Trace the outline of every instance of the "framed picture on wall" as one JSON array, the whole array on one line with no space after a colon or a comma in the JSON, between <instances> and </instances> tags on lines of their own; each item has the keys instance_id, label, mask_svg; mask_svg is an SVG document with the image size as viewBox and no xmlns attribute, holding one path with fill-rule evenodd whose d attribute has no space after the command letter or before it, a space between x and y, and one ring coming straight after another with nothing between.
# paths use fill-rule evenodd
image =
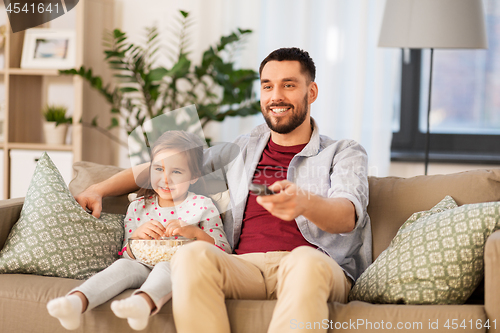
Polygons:
<instances>
[{"instance_id":1,"label":"framed picture on wall","mask_svg":"<svg viewBox=\"0 0 500 333\"><path fill-rule=\"evenodd\" d=\"M76 46L76 36L75 31L71 30L43 29L28 29L25 33L22 53L21 68L42 69L65 69L74 68L75 64Z\"/></svg>"}]
</instances>

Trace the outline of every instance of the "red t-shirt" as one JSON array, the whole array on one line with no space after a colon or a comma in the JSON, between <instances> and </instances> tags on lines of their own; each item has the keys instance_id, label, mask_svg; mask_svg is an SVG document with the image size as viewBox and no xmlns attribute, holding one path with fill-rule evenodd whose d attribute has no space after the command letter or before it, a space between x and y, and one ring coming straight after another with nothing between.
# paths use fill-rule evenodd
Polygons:
<instances>
[{"instance_id":1,"label":"red t-shirt","mask_svg":"<svg viewBox=\"0 0 500 333\"><path fill-rule=\"evenodd\" d=\"M260 205L256 201L256 196L250 193L246 204L241 233L239 242L234 252L238 254L257 252L280 251L290 251L299 246L306 245L313 246L305 240L298 228L295 220L289 221L285 221L272 215ZM288 168L289 164L293 157L303 149L306 144L291 146L281 146L270 140L268 144L263 152L252 181L259 184L270 185L279 180L286 180Z\"/></svg>"}]
</instances>

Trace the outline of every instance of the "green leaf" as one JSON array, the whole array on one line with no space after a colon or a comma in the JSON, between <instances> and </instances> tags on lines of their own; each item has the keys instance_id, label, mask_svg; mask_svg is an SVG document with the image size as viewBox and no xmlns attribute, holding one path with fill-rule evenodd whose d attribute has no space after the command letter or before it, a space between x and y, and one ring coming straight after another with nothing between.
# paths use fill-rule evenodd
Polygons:
<instances>
[{"instance_id":1,"label":"green leaf","mask_svg":"<svg viewBox=\"0 0 500 333\"><path fill-rule=\"evenodd\" d=\"M207 97L214 98L218 98L218 95L209 91L206 92Z\"/></svg>"},{"instance_id":2,"label":"green leaf","mask_svg":"<svg viewBox=\"0 0 500 333\"><path fill-rule=\"evenodd\" d=\"M186 56L181 56L176 64L174 65L170 71L168 71L168 75L172 77L182 77L186 75L189 71L191 64L190 60L188 60Z\"/></svg>"},{"instance_id":3,"label":"green leaf","mask_svg":"<svg viewBox=\"0 0 500 333\"><path fill-rule=\"evenodd\" d=\"M160 95L160 93L159 86L154 86L149 89L149 93L152 100L155 101L157 100Z\"/></svg>"},{"instance_id":4,"label":"green leaf","mask_svg":"<svg viewBox=\"0 0 500 333\"><path fill-rule=\"evenodd\" d=\"M151 57L155 54L160 50L160 47L157 47L151 51L150 52L150 57Z\"/></svg>"},{"instance_id":5,"label":"green leaf","mask_svg":"<svg viewBox=\"0 0 500 333\"><path fill-rule=\"evenodd\" d=\"M92 119L91 124L93 126L98 126L97 121L98 116L96 116Z\"/></svg>"},{"instance_id":6,"label":"green leaf","mask_svg":"<svg viewBox=\"0 0 500 333\"><path fill-rule=\"evenodd\" d=\"M118 45L116 49L116 51L121 52L125 52L125 53L127 52L134 47L134 44L130 43L131 44L126 44ZM126 47L125 48L125 49L122 48Z\"/></svg>"},{"instance_id":7,"label":"green leaf","mask_svg":"<svg viewBox=\"0 0 500 333\"><path fill-rule=\"evenodd\" d=\"M118 39L126 35L127 34L123 32L119 29L114 29L113 32L113 37L116 39Z\"/></svg>"},{"instance_id":8,"label":"green leaf","mask_svg":"<svg viewBox=\"0 0 500 333\"><path fill-rule=\"evenodd\" d=\"M68 70L59 70L59 74L64 75L75 75L79 73L75 70L77 69L70 69Z\"/></svg>"},{"instance_id":9,"label":"green leaf","mask_svg":"<svg viewBox=\"0 0 500 333\"><path fill-rule=\"evenodd\" d=\"M111 117L111 124L106 128L109 130L115 127L119 126L119 122L118 119L113 117L112 119Z\"/></svg>"},{"instance_id":10,"label":"green leaf","mask_svg":"<svg viewBox=\"0 0 500 333\"><path fill-rule=\"evenodd\" d=\"M120 78L134 78L134 76L129 74L116 74L112 76L115 76L113 77Z\"/></svg>"},{"instance_id":11,"label":"green leaf","mask_svg":"<svg viewBox=\"0 0 500 333\"><path fill-rule=\"evenodd\" d=\"M87 78L85 79L90 80L92 77L92 69L90 69L85 73L84 78Z\"/></svg>"},{"instance_id":12,"label":"green leaf","mask_svg":"<svg viewBox=\"0 0 500 333\"><path fill-rule=\"evenodd\" d=\"M254 32L250 29L247 29L243 30L239 28L238 29L238 30L241 35L246 34L247 34Z\"/></svg>"},{"instance_id":13,"label":"green leaf","mask_svg":"<svg viewBox=\"0 0 500 333\"><path fill-rule=\"evenodd\" d=\"M97 88L95 89L101 90L102 88L102 79L99 77L93 77L90 81L92 87Z\"/></svg>"},{"instance_id":14,"label":"green leaf","mask_svg":"<svg viewBox=\"0 0 500 333\"><path fill-rule=\"evenodd\" d=\"M117 44L119 44L127 39L127 37L122 37L118 39L114 42Z\"/></svg>"},{"instance_id":15,"label":"green leaf","mask_svg":"<svg viewBox=\"0 0 500 333\"><path fill-rule=\"evenodd\" d=\"M109 59L108 64L114 64L118 65L127 64L122 60L110 60Z\"/></svg>"},{"instance_id":16,"label":"green leaf","mask_svg":"<svg viewBox=\"0 0 500 333\"><path fill-rule=\"evenodd\" d=\"M233 33L227 36L222 36L220 40L220 43L217 48L219 52L220 51L222 50L229 44L231 44L239 40L239 36L237 35L233 32Z\"/></svg>"},{"instance_id":17,"label":"green leaf","mask_svg":"<svg viewBox=\"0 0 500 333\"><path fill-rule=\"evenodd\" d=\"M159 67L152 70L148 73L147 78L150 81L158 81L162 80L164 76L168 75L169 71L163 67Z\"/></svg>"},{"instance_id":18,"label":"green leaf","mask_svg":"<svg viewBox=\"0 0 500 333\"><path fill-rule=\"evenodd\" d=\"M138 92L139 90L137 88L131 87L122 87L118 89L120 90L120 91L124 93L134 92Z\"/></svg>"},{"instance_id":19,"label":"green leaf","mask_svg":"<svg viewBox=\"0 0 500 333\"><path fill-rule=\"evenodd\" d=\"M206 69L205 70L218 58L213 48L212 47L208 47L210 48L203 53L202 62L202 68Z\"/></svg>"},{"instance_id":20,"label":"green leaf","mask_svg":"<svg viewBox=\"0 0 500 333\"><path fill-rule=\"evenodd\" d=\"M112 57L118 55L116 54L120 54L117 51L113 50L105 50L104 52L108 57Z\"/></svg>"},{"instance_id":21,"label":"green leaf","mask_svg":"<svg viewBox=\"0 0 500 333\"><path fill-rule=\"evenodd\" d=\"M135 57L136 57L141 54L142 48L140 46L136 46L131 50L131 54Z\"/></svg>"},{"instance_id":22,"label":"green leaf","mask_svg":"<svg viewBox=\"0 0 500 333\"><path fill-rule=\"evenodd\" d=\"M188 12L181 10L179 11L184 18L187 18L189 14Z\"/></svg>"},{"instance_id":23,"label":"green leaf","mask_svg":"<svg viewBox=\"0 0 500 333\"><path fill-rule=\"evenodd\" d=\"M158 37L158 33L153 34L155 35L149 36L149 38L148 42L150 42L154 40L154 39Z\"/></svg>"}]
</instances>

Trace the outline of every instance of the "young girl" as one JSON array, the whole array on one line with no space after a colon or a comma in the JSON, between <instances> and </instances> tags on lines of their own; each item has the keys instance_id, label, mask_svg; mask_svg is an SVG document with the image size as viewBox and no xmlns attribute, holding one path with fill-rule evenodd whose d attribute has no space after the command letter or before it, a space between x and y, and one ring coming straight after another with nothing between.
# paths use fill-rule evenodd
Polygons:
<instances>
[{"instance_id":1,"label":"young girl","mask_svg":"<svg viewBox=\"0 0 500 333\"><path fill-rule=\"evenodd\" d=\"M150 315L157 313L160 309L171 297L170 262L161 262L152 267L136 261L128 245L128 239L159 239L163 236L179 235L209 242L227 252L231 253L218 212L211 199L188 191L191 185L195 183L202 174L203 149L201 140L193 134L181 131L170 131L163 134L155 143L151 150L151 163L147 189L140 190L145 195L130 203L124 223L125 231L124 247L120 254L123 258L118 260L110 266L92 277L63 297L53 299L46 305L50 315L57 318L65 329L73 330L79 327L81 314L105 302L129 288L138 288L130 298L112 302L111 309L119 318L127 318L129 325L136 330L143 330L147 325Z\"/></svg>"}]
</instances>

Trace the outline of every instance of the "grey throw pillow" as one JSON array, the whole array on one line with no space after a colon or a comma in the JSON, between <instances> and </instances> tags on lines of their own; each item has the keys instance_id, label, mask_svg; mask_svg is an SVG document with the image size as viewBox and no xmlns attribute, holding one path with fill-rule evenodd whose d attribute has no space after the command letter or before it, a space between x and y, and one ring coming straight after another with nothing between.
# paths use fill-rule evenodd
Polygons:
<instances>
[{"instance_id":1,"label":"grey throw pillow","mask_svg":"<svg viewBox=\"0 0 500 333\"><path fill-rule=\"evenodd\" d=\"M70 193L59 172L46 153L39 160L28 190L19 220L13 227L4 247L0 253L0 273L23 273L81 279L86 279L110 265L118 258L124 235L123 223L124 215L103 213L99 219L95 218L83 210Z\"/></svg>"},{"instance_id":2,"label":"grey throw pillow","mask_svg":"<svg viewBox=\"0 0 500 333\"><path fill-rule=\"evenodd\" d=\"M484 275L484 248L486 240L491 233L500 228L500 202L469 204L458 207L453 199L448 196L429 211L415 213L403 224L389 246L359 278L350 293L349 299L377 303L434 304L463 304L479 284Z\"/></svg>"}]
</instances>

